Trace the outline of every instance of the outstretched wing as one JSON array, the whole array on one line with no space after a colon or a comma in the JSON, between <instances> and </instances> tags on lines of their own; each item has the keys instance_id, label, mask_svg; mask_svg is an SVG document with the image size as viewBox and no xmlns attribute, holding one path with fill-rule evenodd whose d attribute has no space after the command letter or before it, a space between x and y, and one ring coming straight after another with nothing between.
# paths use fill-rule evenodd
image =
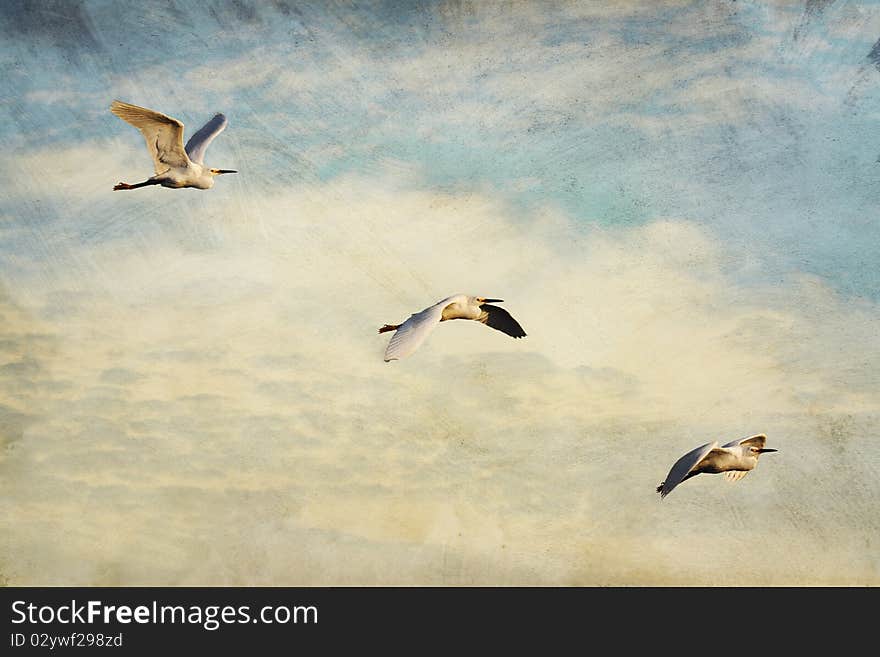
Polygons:
<instances>
[{"instance_id":1,"label":"outstretched wing","mask_svg":"<svg viewBox=\"0 0 880 657\"><path fill-rule=\"evenodd\" d=\"M149 151L153 159L156 173L162 173L172 167L185 167L190 163L183 145L184 125L178 120L158 112L134 105L114 100L110 107L111 111L120 118L138 129L143 134Z\"/></svg>"},{"instance_id":2,"label":"outstretched wing","mask_svg":"<svg viewBox=\"0 0 880 657\"><path fill-rule=\"evenodd\" d=\"M694 468L714 449L718 446L717 440L703 445L687 453L675 462L669 472L666 478L657 489L662 498L669 494L672 490L689 476Z\"/></svg>"},{"instance_id":3,"label":"outstretched wing","mask_svg":"<svg viewBox=\"0 0 880 657\"><path fill-rule=\"evenodd\" d=\"M763 450L766 440L766 436L762 434L758 434L752 436L732 441L723 445L724 448L744 445L753 446Z\"/></svg>"},{"instance_id":4,"label":"outstretched wing","mask_svg":"<svg viewBox=\"0 0 880 657\"><path fill-rule=\"evenodd\" d=\"M503 308L487 304L481 306L482 313L477 320L514 338L521 338L527 335L519 323Z\"/></svg>"},{"instance_id":5,"label":"outstretched wing","mask_svg":"<svg viewBox=\"0 0 880 657\"><path fill-rule=\"evenodd\" d=\"M202 165L206 149L216 136L226 128L228 122L225 116L221 113L217 113L201 128L194 134L190 138L186 143L185 150L191 160Z\"/></svg>"},{"instance_id":6,"label":"outstretched wing","mask_svg":"<svg viewBox=\"0 0 880 657\"><path fill-rule=\"evenodd\" d=\"M385 362L398 359L404 358L414 352L441 321L443 310L450 302L451 297L412 315L397 328L386 349L384 358Z\"/></svg>"}]
</instances>

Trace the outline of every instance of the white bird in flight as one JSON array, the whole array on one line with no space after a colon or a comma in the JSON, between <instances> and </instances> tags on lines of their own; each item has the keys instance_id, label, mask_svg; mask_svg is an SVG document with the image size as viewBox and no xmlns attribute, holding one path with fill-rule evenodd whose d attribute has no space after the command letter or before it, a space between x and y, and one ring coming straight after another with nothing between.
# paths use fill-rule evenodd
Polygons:
<instances>
[{"instance_id":1,"label":"white bird in flight","mask_svg":"<svg viewBox=\"0 0 880 657\"><path fill-rule=\"evenodd\" d=\"M500 299L492 299L458 294L447 298L411 316L400 325L385 324L378 332L396 331L385 350L384 362L404 358L414 352L440 322L455 319L466 319L479 321L514 338L523 338L526 334L518 322L505 309L488 304L504 302Z\"/></svg>"},{"instance_id":2,"label":"white bird in flight","mask_svg":"<svg viewBox=\"0 0 880 657\"><path fill-rule=\"evenodd\" d=\"M144 137L149 151L154 161L155 175L144 182L133 184L121 182L114 186L114 190L129 190L151 185L160 185L171 188L193 187L199 189L210 189L213 185L215 176L227 173L238 173L234 170L209 168L204 165L203 160L207 147L219 133L224 130L228 122L224 114L218 113L190 137L184 148L183 138L184 126L181 121L150 109L114 100L109 108L118 117L140 130Z\"/></svg>"},{"instance_id":3,"label":"white bird in flight","mask_svg":"<svg viewBox=\"0 0 880 657\"><path fill-rule=\"evenodd\" d=\"M766 436L762 434L752 436L729 442L719 448L717 441L705 444L682 456L671 468L665 480L656 489L663 498L684 481L699 474L715 474L723 472L729 481L738 481L756 467L760 454L779 451L775 449L765 448Z\"/></svg>"}]
</instances>

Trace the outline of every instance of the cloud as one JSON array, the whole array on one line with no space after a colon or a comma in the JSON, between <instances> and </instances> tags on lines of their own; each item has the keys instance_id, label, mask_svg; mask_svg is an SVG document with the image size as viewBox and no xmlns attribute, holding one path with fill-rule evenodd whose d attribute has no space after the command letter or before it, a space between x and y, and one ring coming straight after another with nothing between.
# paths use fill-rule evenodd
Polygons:
<instances>
[{"instance_id":1,"label":"cloud","mask_svg":"<svg viewBox=\"0 0 880 657\"><path fill-rule=\"evenodd\" d=\"M106 141L28 150L5 162L2 171L12 182L9 199L44 199L50 202L62 199L67 205L74 204L68 211L81 211L82 204L93 203L95 198L102 196L101 192L108 190L108 181L112 181L114 175L123 176L127 173L145 179L154 173L151 160L137 132L132 128L128 141L121 138Z\"/></svg>"},{"instance_id":2,"label":"cloud","mask_svg":"<svg viewBox=\"0 0 880 657\"><path fill-rule=\"evenodd\" d=\"M740 282L724 244L690 220L666 218L641 227L586 229L553 211L510 222L504 205L492 196L447 194L352 177L317 187L308 185L264 199L260 226L241 222L232 206L214 216L214 246L192 251L174 232L188 232L197 215L181 215L174 231L153 234L149 252L126 240L87 245L93 268L50 285L52 292L15 299L20 314L42 319L7 335L16 389L0 388L19 432L0 481L18 529L0 544L3 572L12 584L255 584L423 583L536 584L777 583L870 583L877 579L870 551L842 550L872 533L876 487L867 468L878 413L876 304L846 301L810 276L766 288ZM501 297L530 334L521 342L469 322L443 324L408 361L382 363L385 338L375 330L458 290ZM707 439L735 437L762 430L781 451L735 488L713 478L691 480L660 508L653 490L677 455ZM750 544L765 555L759 568L740 578L724 575ZM846 469L822 469L841 444L852 453ZM26 354L26 335L51 336L52 349ZM54 313L68 286L79 292L66 313ZM844 499L832 492L851 478L862 483ZM782 547L795 541L804 547L798 560ZM49 393L43 384L49 380L71 383ZM702 517L719 518L715 527L694 524ZM156 272L156 262L174 264L169 273ZM735 508L751 508L747 522Z\"/></svg>"},{"instance_id":3,"label":"cloud","mask_svg":"<svg viewBox=\"0 0 880 657\"><path fill-rule=\"evenodd\" d=\"M244 4L207 19L194 10L168 9L185 29L111 49L116 34L132 32L131 16L79 11L112 55L70 77L50 49L40 75L16 82L38 112L21 111L21 124L45 129L2 173L9 189L1 229L6 294L0 295L0 486L14 531L0 532L0 575L11 584L876 584L876 463L878 342L876 302L845 296L809 272L809 243L823 243L820 195L839 217L854 213L824 181L826 168L789 166L827 160L822 146L812 161L797 131L827 122L851 80L872 72L862 8L827 6L824 21L847 14L837 35L794 7L625 3L537 5L439 4L431 30L411 20L424 10L401 11L384 23L365 11L340 17ZM206 193L150 189L124 196L108 191L116 180L141 179L151 170L141 137L105 110L115 96L157 107L195 125L212 110L230 108L231 128L211 147L212 159L247 172ZM379 328L457 291L500 297L529 334L519 342L471 322L446 322L409 360L385 364ZM725 440L761 430L780 451L738 485L698 476L660 505L654 490L676 457L707 439ZM772 258L758 252L784 210L793 213L797 239L782 240ZM191 66L168 80L162 42ZM61 110L79 110L80 128L61 135ZM790 251L794 265L780 274L770 261ZM758 551L763 559L743 574L743 555ZM531 194L532 204L510 204L511 190ZM567 205L563 185L587 190ZM863 202L857 177L844 191ZM854 64L840 54L860 43ZM90 106L83 87L106 99ZM617 212L630 199L638 212Z\"/></svg>"},{"instance_id":4,"label":"cloud","mask_svg":"<svg viewBox=\"0 0 880 657\"><path fill-rule=\"evenodd\" d=\"M735 91L730 109L731 94L702 94L707 111L698 115L703 125L737 122L744 106L760 116L781 106L800 112L823 100L821 92L803 80L802 60L784 61L791 29L773 31L782 23L794 25L795 12L747 12L747 18L725 5L688 7L679 2L649 8L664 17L662 33L640 4L618 3L605 7L563 3L539 9L520 4L507 7L474 5L458 12L449 7L433 7L439 28L424 33L398 32L381 22L377 12L351 13L344 19L318 11L290 20L264 20L267 26L286 26L286 32L268 32L259 44L239 44L237 32L226 34L213 18L209 27L237 45L204 52L204 45L178 78L167 80L164 62L143 61L136 70L115 71L104 85L106 92L137 102L204 115L223 109L240 129L249 122L275 147L294 139L299 150L336 145L353 146L353 133L380 141L393 138L403 124L433 138L460 124L478 125L497 139L542 125L547 116L563 117L578 127L620 123L614 117L633 115L643 120L628 124L638 128L656 121L656 102L681 110L663 115L666 126L691 130L695 116L686 103L701 80L717 80ZM30 89L28 98L58 101L45 93L59 87L56 80L50 88ZM272 13L268 7L253 8L258 15ZM809 71L821 79L825 71ZM291 42L290 29L299 36Z\"/></svg>"},{"instance_id":5,"label":"cloud","mask_svg":"<svg viewBox=\"0 0 880 657\"><path fill-rule=\"evenodd\" d=\"M806 269L853 293L876 294L870 266L854 271L851 263L869 259L862 218L873 205L869 176L877 154L865 152L863 135L870 118L849 90L875 68L865 58L873 42L828 37L833 50L805 49L822 27L846 13L833 6L822 12L823 21L802 21L803 7L668 6L646 9L615 3L605 17L579 16L580 3L534 9L523 3L496 7L438 7L432 29L396 22L371 31L378 19L367 12L346 19L320 11L263 25L295 30L291 39L271 30L257 43L240 34L226 48L202 52L170 80L159 62L141 61L136 71L113 64L90 93L101 100L76 109L76 130L57 119L61 108L29 108L17 114L45 119L21 127L20 134L42 134L46 124L66 126L65 141L80 137L92 146L74 145L22 151L22 164L4 170L11 191L6 213L28 226L23 235L7 234L9 258L65 259L70 243L131 238L149 251L153 232L172 233L195 249L221 238L209 199L251 197L353 174L408 178L413 186L465 190L487 187L514 200L527 211L557 203L583 221L618 223L651 221L656 213L708 223L725 238L762 253L768 278ZM105 110L109 98L118 97L160 108L184 120L189 131L217 109L230 115L230 128L210 147L210 162L243 172L219 181L209 195L150 189L124 196L106 193L117 180L142 180L151 170L139 134ZM174 216L201 210L206 219L185 235L173 230ZM242 221L261 221L260 204L237 201ZM69 79L56 76L31 93L71 89ZM800 207L808 207L816 229L804 237ZM206 38L222 29L208 16ZM854 33L868 25L861 17L853 25ZM792 30L804 23L796 45ZM156 262L157 273L172 263ZM71 266L89 267L88 258Z\"/></svg>"},{"instance_id":6,"label":"cloud","mask_svg":"<svg viewBox=\"0 0 880 657\"><path fill-rule=\"evenodd\" d=\"M105 369L100 375L100 380L104 383L124 386L135 382L142 378L142 375L129 369L116 367Z\"/></svg>"}]
</instances>

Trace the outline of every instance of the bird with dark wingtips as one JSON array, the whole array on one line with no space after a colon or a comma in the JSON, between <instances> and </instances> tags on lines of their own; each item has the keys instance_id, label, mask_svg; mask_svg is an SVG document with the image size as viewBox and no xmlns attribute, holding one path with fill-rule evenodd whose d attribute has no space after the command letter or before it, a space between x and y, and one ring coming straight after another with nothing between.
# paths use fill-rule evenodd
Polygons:
<instances>
[{"instance_id":1,"label":"bird with dark wingtips","mask_svg":"<svg viewBox=\"0 0 880 657\"><path fill-rule=\"evenodd\" d=\"M447 298L411 316L401 324L387 324L379 329L379 333L395 331L385 351L385 362L405 358L415 351L440 322L456 319L475 320L515 338L521 338L527 335L518 322L504 309L490 304L503 302L503 300L457 294Z\"/></svg>"},{"instance_id":2,"label":"bird with dark wingtips","mask_svg":"<svg viewBox=\"0 0 880 657\"><path fill-rule=\"evenodd\" d=\"M153 110L114 100L109 108L115 115L138 129L142 134L154 162L155 175L143 182L132 184L121 182L114 186L114 191L135 189L158 184L167 188L193 188L205 190L213 187L215 177L221 174L238 173L234 170L210 168L204 165L203 159L208 146L220 132L224 130L228 122L223 114L216 114L188 140L185 147L183 141L184 125L181 121Z\"/></svg>"},{"instance_id":3,"label":"bird with dark wingtips","mask_svg":"<svg viewBox=\"0 0 880 657\"><path fill-rule=\"evenodd\" d=\"M759 434L730 442L719 447L717 441L705 444L682 456L671 468L665 480L656 489L663 499L677 486L688 479L699 474L713 474L724 473L728 481L738 481L756 467L760 454L779 451L778 450L764 447L766 440L766 435Z\"/></svg>"}]
</instances>

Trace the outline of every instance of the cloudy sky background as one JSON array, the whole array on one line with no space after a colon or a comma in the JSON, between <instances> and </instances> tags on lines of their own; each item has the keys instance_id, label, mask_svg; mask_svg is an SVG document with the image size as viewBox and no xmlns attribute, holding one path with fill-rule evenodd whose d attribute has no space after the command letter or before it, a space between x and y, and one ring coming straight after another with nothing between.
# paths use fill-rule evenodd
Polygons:
<instances>
[{"instance_id":1,"label":"cloudy sky background","mask_svg":"<svg viewBox=\"0 0 880 657\"><path fill-rule=\"evenodd\" d=\"M0 19L4 96L0 107L0 446L0 579L12 585L328 585L332 584L789 585L880 584L880 226L879 220L880 5L853 2L423 3L301 3L276 2L9 2ZM231 121L206 155L210 166L238 169L207 192L153 188L114 194L116 181L138 182L153 172L140 134L107 110L114 97L181 118L190 133L219 110ZM409 360L382 362L387 337L375 331L456 292L503 298L529 334L520 342L468 322L444 324ZM654 489L679 455L708 440L725 441L760 432L779 450L736 485L708 475L690 480L661 503Z\"/></svg>"}]
</instances>

